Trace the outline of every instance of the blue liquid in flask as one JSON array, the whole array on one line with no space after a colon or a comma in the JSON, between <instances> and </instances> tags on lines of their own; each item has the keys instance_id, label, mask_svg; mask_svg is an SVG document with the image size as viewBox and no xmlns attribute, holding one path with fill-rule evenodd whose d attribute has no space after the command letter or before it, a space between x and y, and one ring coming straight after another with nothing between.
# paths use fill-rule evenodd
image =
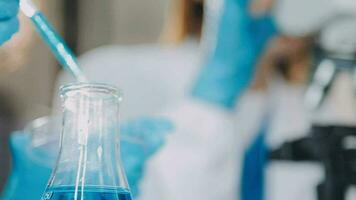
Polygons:
<instances>
[{"instance_id":1,"label":"blue liquid in flask","mask_svg":"<svg viewBox=\"0 0 356 200\"><path fill-rule=\"evenodd\" d=\"M85 187L85 191L83 191L79 188L77 189L73 186L64 186L60 187L55 187L47 189L41 200L132 200L130 191L128 189L118 188L114 188L92 187Z\"/></svg>"}]
</instances>

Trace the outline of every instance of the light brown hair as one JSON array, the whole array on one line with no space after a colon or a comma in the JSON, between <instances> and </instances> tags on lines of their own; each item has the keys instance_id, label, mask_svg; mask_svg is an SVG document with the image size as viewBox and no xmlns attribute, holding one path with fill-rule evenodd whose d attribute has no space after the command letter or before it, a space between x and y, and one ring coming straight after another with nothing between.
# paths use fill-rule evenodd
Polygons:
<instances>
[{"instance_id":1,"label":"light brown hair","mask_svg":"<svg viewBox=\"0 0 356 200\"><path fill-rule=\"evenodd\" d=\"M176 0L172 2L172 3L168 17L164 26L163 32L161 38L162 41L166 43L175 44L179 43L183 41L189 37L195 37L199 38L201 34L203 19L204 8L203 1L197 0Z\"/></svg>"}]
</instances>

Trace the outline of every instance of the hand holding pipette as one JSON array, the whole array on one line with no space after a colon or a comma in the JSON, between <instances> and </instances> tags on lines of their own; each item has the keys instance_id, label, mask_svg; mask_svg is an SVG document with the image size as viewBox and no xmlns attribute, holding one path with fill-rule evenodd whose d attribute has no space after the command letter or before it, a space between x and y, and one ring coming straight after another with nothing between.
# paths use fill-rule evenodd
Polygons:
<instances>
[{"instance_id":1,"label":"hand holding pipette","mask_svg":"<svg viewBox=\"0 0 356 200\"><path fill-rule=\"evenodd\" d=\"M75 77L77 81L82 82L86 82L87 80L82 70L79 66L76 57L64 41L60 36L54 29L46 18L39 9L35 6L31 0L20 0L20 10L28 17L29 17L35 26L37 31L56 57L59 62L62 66L62 67L68 71Z\"/></svg>"},{"instance_id":2,"label":"hand holding pipette","mask_svg":"<svg viewBox=\"0 0 356 200\"><path fill-rule=\"evenodd\" d=\"M18 18L16 17L18 12L18 1L14 0L9 0L5 1L0 1L0 45L2 45L5 41L9 40L14 33L18 31L19 25Z\"/></svg>"},{"instance_id":3,"label":"hand holding pipette","mask_svg":"<svg viewBox=\"0 0 356 200\"><path fill-rule=\"evenodd\" d=\"M171 126L169 120L150 119L141 119L127 123L127 125L122 126L122 134L123 138L122 149L125 153L123 157L124 164L127 169L128 177L132 187L133 195L136 196L138 192L138 184L143 175L144 165L147 159L152 156L159 147L163 144L164 135L170 132ZM20 0L20 9L25 15L31 19L41 37L49 47L64 69L71 73L76 79L78 81L83 82L87 80L81 69L77 63L77 59L63 40L36 6L29 0ZM45 183L50 169L43 170L38 166L36 166L38 173L31 173L31 176L20 176L23 178L29 178L36 177L36 180L30 180L31 184L26 186L27 192L25 196L29 198L35 196L44 189L41 183ZM8 12L8 10L4 9L0 6L0 45L1 43L1 37L6 38L2 41L7 41L18 28L18 20L16 16L18 12L18 5L19 1L13 0L14 11L12 15L12 24L6 24L11 29L3 36L1 32L2 15L1 11ZM13 195L21 195L21 199L24 194L24 185L20 185L18 186L11 183L12 178L10 178L10 187L7 187L3 195L3 199L16 199ZM33 172L32 168L27 170L22 170L23 173ZM27 145L21 145L20 149L25 148ZM30 157L26 157L30 162L32 161ZM22 193L13 192L18 190ZM21 136L26 136L25 134L21 134ZM138 139L142 139L142 141L138 141ZM20 165L23 163L18 163L16 164ZM26 167L30 165L23 165Z\"/></svg>"}]
</instances>

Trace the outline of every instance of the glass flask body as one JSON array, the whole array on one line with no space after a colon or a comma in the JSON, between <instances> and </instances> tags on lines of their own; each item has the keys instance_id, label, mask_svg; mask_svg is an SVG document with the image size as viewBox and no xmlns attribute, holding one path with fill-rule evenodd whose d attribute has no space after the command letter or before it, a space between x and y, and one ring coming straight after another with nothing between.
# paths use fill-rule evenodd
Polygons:
<instances>
[{"instance_id":1,"label":"glass flask body","mask_svg":"<svg viewBox=\"0 0 356 200\"><path fill-rule=\"evenodd\" d=\"M69 85L62 87L60 91L63 107L63 117L62 130L60 142L60 149L57 161L46 189L41 199L44 200L131 200L131 196L125 174L122 167L119 146L119 110L120 94L116 88L105 84L79 83Z\"/></svg>"}]
</instances>

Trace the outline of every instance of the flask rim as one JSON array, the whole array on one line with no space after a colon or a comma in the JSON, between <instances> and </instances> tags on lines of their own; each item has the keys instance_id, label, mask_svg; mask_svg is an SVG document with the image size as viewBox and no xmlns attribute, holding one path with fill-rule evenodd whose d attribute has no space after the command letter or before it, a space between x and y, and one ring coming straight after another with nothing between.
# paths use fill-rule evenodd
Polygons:
<instances>
[{"instance_id":1,"label":"flask rim","mask_svg":"<svg viewBox=\"0 0 356 200\"><path fill-rule=\"evenodd\" d=\"M59 92L59 93L62 98L65 97L69 97L78 92L79 91L81 91L105 94L111 95L115 98L117 98L120 102L122 99L122 93L120 89L113 85L103 83L89 82L91 83L79 82L75 82L77 83L72 83L66 84L60 87Z\"/></svg>"}]
</instances>

